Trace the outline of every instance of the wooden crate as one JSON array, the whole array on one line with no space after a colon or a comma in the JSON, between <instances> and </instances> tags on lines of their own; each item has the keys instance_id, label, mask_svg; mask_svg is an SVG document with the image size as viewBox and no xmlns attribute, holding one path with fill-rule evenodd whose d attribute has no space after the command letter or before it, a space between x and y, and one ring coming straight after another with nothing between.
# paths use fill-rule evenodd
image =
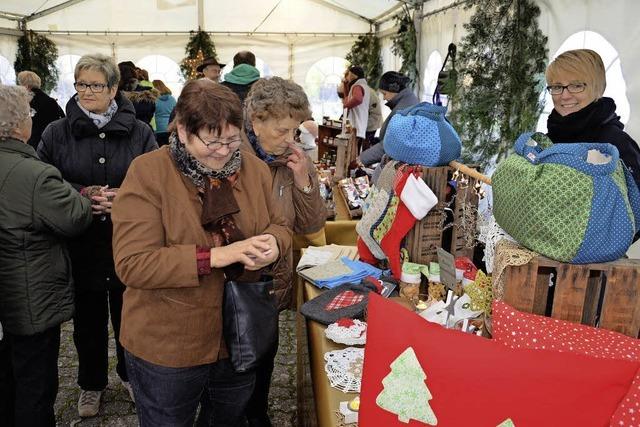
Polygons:
<instances>
[{"instance_id":1,"label":"wooden crate","mask_svg":"<svg viewBox=\"0 0 640 427\"><path fill-rule=\"evenodd\" d=\"M640 260L624 259L608 263L578 265L561 263L541 256L533 259L527 264L520 266L508 266L505 271L504 301L519 310L598 327L622 333L635 338L639 336L640 328ZM549 287L551 274L555 275L555 286Z\"/></svg>"},{"instance_id":2,"label":"wooden crate","mask_svg":"<svg viewBox=\"0 0 640 427\"><path fill-rule=\"evenodd\" d=\"M461 201L465 201L467 205L477 209L478 203L478 197L473 189L477 182L474 178L467 177L469 181L466 188L458 188L456 198L451 207L453 211L453 225L450 232L451 238L448 240L447 231L442 230L444 210L447 205L446 200L446 191L447 183L456 169L446 166L444 167L423 167L423 179L438 198L438 203L425 218L415 224L413 228L406 237L406 246L409 252L410 260L417 263L426 264L430 262L437 262L437 248L442 247L456 257L465 256L472 258L474 249L466 247L465 237L459 227L463 214Z\"/></svg>"}]
</instances>

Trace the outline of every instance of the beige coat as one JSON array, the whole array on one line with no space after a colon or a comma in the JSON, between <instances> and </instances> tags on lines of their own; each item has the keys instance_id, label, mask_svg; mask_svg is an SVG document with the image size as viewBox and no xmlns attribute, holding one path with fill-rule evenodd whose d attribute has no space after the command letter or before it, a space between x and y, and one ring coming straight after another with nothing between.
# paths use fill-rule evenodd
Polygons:
<instances>
[{"instance_id":1,"label":"beige coat","mask_svg":"<svg viewBox=\"0 0 640 427\"><path fill-rule=\"evenodd\" d=\"M295 187L292 170L282 163L275 165L269 165L273 179L273 186L271 192L273 198L276 202L276 211L278 215L284 217L287 225L294 234L308 234L315 233L322 229L326 221L326 208L323 200L320 195L317 174L311 159L307 156L308 171L312 184L312 190L308 195ZM292 308L296 306L292 296L293 281L293 253L290 249L286 255L286 260L278 265L274 272L274 281L280 309ZM243 151L255 152L243 132Z\"/></svg>"},{"instance_id":2,"label":"beige coat","mask_svg":"<svg viewBox=\"0 0 640 427\"><path fill-rule=\"evenodd\" d=\"M196 246L213 246L211 235L203 229L200 221L202 206L195 185L177 170L167 147L138 157L132 163L113 206L112 218L114 224L113 247L116 272L127 288L124 295L120 341L130 353L152 363L169 367L187 367L213 362L226 355L221 337L222 315L221 307L224 279L222 269L213 269L210 275L198 276L196 260ZM291 235L284 218L278 217L271 199L271 177L268 167L255 156L244 152L239 176L233 187L233 192L241 211L234 216L235 223L246 237L267 233L275 235L281 254L288 255L291 250ZM282 255L276 265L284 261Z\"/></svg>"}]
</instances>

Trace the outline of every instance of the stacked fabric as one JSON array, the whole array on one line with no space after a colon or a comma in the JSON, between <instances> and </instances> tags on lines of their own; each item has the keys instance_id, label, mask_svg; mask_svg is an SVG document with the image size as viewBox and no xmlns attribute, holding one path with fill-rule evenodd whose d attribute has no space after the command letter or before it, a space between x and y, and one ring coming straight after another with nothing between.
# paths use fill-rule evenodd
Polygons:
<instances>
[{"instance_id":1,"label":"stacked fabric","mask_svg":"<svg viewBox=\"0 0 640 427\"><path fill-rule=\"evenodd\" d=\"M338 260L300 271L299 275L320 288L326 288L331 289L344 283L358 283L367 276L372 276L379 279L383 272L382 270L360 261L351 260L347 257L343 257Z\"/></svg>"}]
</instances>

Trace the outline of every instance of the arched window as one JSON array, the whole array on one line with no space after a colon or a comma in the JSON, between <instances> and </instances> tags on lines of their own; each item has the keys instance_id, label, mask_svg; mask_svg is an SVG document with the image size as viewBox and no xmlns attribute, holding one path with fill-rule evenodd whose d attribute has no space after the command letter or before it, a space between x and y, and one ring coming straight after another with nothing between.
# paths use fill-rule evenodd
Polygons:
<instances>
[{"instance_id":1,"label":"arched window","mask_svg":"<svg viewBox=\"0 0 640 427\"><path fill-rule=\"evenodd\" d=\"M318 61L311 66L305 77L305 90L310 102L314 120L321 123L323 116L328 116L334 119L339 118L343 111L342 102L337 94L337 89L342 79L345 69L350 65L345 59L338 57L327 57Z\"/></svg>"},{"instance_id":2,"label":"arched window","mask_svg":"<svg viewBox=\"0 0 640 427\"><path fill-rule=\"evenodd\" d=\"M268 77L273 75L271 70L268 64L264 62L261 58L256 57L256 67L260 73L260 77ZM221 77L220 81L224 81L224 76L231 71L234 67L232 61L225 65L225 66L221 71Z\"/></svg>"},{"instance_id":3,"label":"arched window","mask_svg":"<svg viewBox=\"0 0 640 427\"><path fill-rule=\"evenodd\" d=\"M437 86L438 75L443 64L443 60L439 51L435 50L429 56L424 74L423 83L423 92L421 98L422 101L431 102ZM446 97L446 95L441 95L441 99Z\"/></svg>"},{"instance_id":4,"label":"arched window","mask_svg":"<svg viewBox=\"0 0 640 427\"><path fill-rule=\"evenodd\" d=\"M572 35L563 43L555 54L554 58L566 51L576 49L590 49L595 51L602 57L606 72L606 79L607 85L603 96L613 98L617 107L616 112L621 118L621 122L625 124L628 122L630 114L630 104L626 94L626 83L623 76L619 54L612 44L608 41L600 34L592 31L582 31ZM547 119L553 108L553 102L551 96L545 91L541 95L545 101L545 106L538 122L537 130L543 132L547 132Z\"/></svg>"},{"instance_id":5,"label":"arched window","mask_svg":"<svg viewBox=\"0 0 640 427\"><path fill-rule=\"evenodd\" d=\"M0 83L7 85L16 85L16 76L15 71L12 65L4 56L0 55Z\"/></svg>"},{"instance_id":6,"label":"arched window","mask_svg":"<svg viewBox=\"0 0 640 427\"><path fill-rule=\"evenodd\" d=\"M56 60L55 65L59 73L57 85L51 93L51 97L55 99L61 107L64 110L68 101L76 92L73 86L75 80L74 75L75 66L80 58L79 55L68 54L70 55L62 55Z\"/></svg>"},{"instance_id":7,"label":"arched window","mask_svg":"<svg viewBox=\"0 0 640 427\"><path fill-rule=\"evenodd\" d=\"M162 80L165 84L172 91L172 95L176 98L178 97L184 85L185 81L178 64L169 57L161 55L150 55L144 57L135 63L137 67L146 70L149 74L150 81L157 79Z\"/></svg>"}]
</instances>

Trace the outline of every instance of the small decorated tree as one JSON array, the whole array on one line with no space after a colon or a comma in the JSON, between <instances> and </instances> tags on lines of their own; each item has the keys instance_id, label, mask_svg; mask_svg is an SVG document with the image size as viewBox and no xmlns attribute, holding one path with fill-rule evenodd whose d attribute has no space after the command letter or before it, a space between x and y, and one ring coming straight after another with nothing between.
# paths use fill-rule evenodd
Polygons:
<instances>
[{"instance_id":1,"label":"small decorated tree","mask_svg":"<svg viewBox=\"0 0 640 427\"><path fill-rule=\"evenodd\" d=\"M45 92L49 92L56 86L58 78L58 71L55 65L58 55L58 49L54 42L45 37L30 30L24 33L17 41L17 51L14 66L16 73L27 70L34 72L40 77L42 82L41 89Z\"/></svg>"},{"instance_id":2,"label":"small decorated tree","mask_svg":"<svg viewBox=\"0 0 640 427\"><path fill-rule=\"evenodd\" d=\"M190 80L194 79L198 77L197 66L201 64L204 58L211 57L215 57L217 61L216 49L213 41L208 33L200 29L197 31L190 31L190 37L185 49L186 56L181 62L180 67L185 79Z\"/></svg>"},{"instance_id":3,"label":"small decorated tree","mask_svg":"<svg viewBox=\"0 0 640 427\"><path fill-rule=\"evenodd\" d=\"M431 425L437 425L437 419L428 402L433 397L425 383L426 376L413 350L410 346L391 363L391 371L382 381L384 389L376 398L377 405L383 409L398 415L398 419L402 422L407 423L412 419Z\"/></svg>"},{"instance_id":4,"label":"small decorated tree","mask_svg":"<svg viewBox=\"0 0 640 427\"><path fill-rule=\"evenodd\" d=\"M419 73L417 65L417 34L413 18L411 14L411 10L405 5L404 10L400 15L396 16L396 23L398 27L398 32L392 38L392 45L391 49L394 54L399 56L402 60L402 65L399 72L409 77L414 88L419 78Z\"/></svg>"}]
</instances>

